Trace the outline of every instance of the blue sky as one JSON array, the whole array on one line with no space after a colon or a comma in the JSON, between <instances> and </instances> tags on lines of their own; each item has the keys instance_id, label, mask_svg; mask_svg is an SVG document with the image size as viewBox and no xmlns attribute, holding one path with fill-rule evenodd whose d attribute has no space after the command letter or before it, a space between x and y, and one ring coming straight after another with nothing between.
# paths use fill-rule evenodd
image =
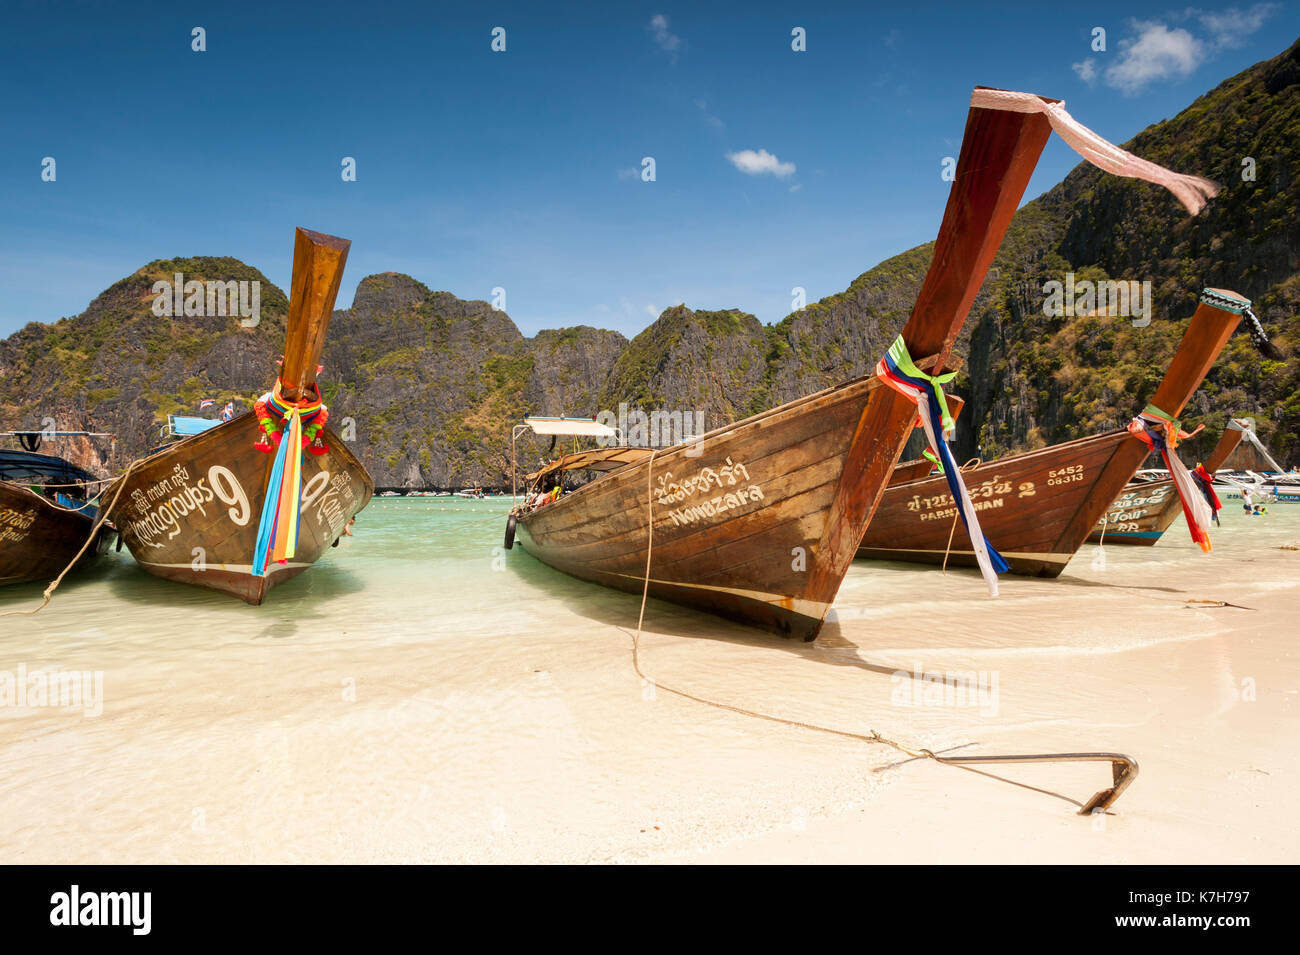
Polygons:
<instances>
[{"instance_id":1,"label":"blue sky","mask_svg":"<svg viewBox=\"0 0 1300 955\"><path fill-rule=\"evenodd\" d=\"M804 287L809 301L837 292L880 260L934 237L947 193L940 163L958 148L971 87L985 84L1061 97L1079 120L1117 143L1175 113L1221 80L1286 48L1300 32L1300 8L1266 3L1185 8L1138 3L1026 4L979 11L973 4L662 3L634 4L361 4L192 4L4 3L0 11L0 334L81 311L96 294L152 259L192 255L235 255L287 286L293 226L301 225L354 240L339 306L347 306L362 276L393 269L465 298L490 298L495 287L506 289L506 309L526 335L548 327L589 324L635 334L668 305L746 309L770 323L791 311L791 288ZM1027 196L1050 189L1078 160L1067 146L1050 142ZM342 157L356 158L356 182L341 179ZM794 27L806 29L806 53L790 49ZM190 49L195 26L206 29L206 53ZM1106 52L1092 51L1094 26L1106 29ZM56 181L40 179L45 156L56 159ZM494 27L505 28L505 52L491 51ZM640 178L646 156L655 159L656 182Z\"/></svg>"}]
</instances>

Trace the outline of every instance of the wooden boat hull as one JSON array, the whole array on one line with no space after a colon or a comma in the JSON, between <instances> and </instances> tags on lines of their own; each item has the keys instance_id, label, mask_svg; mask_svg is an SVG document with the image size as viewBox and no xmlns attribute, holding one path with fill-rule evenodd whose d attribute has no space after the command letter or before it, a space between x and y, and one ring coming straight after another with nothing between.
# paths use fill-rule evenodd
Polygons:
<instances>
[{"instance_id":1,"label":"wooden boat hull","mask_svg":"<svg viewBox=\"0 0 1300 955\"><path fill-rule=\"evenodd\" d=\"M787 404L701 438L696 444L665 449L650 459L621 468L552 503L517 516L517 539L528 553L574 577L641 594L647 567L647 546L651 547L649 595L795 637L814 638L852 558L855 534L848 524L873 507L911 428L912 414L895 406L903 400L870 375ZM872 431L863 424L892 408L893 429ZM653 509L653 541L649 541L649 508Z\"/></svg>"},{"instance_id":2,"label":"wooden boat hull","mask_svg":"<svg viewBox=\"0 0 1300 955\"><path fill-rule=\"evenodd\" d=\"M0 482L0 586L36 581L47 582L57 577L74 558L85 543L94 525L94 519L86 514L61 508L27 488L7 482ZM110 529L101 525L94 544L88 548L77 566L86 567L104 550Z\"/></svg>"},{"instance_id":3,"label":"wooden boat hull","mask_svg":"<svg viewBox=\"0 0 1300 955\"><path fill-rule=\"evenodd\" d=\"M328 427L321 433L330 450L322 456L304 455L302 469L302 506L296 555L285 564L270 564L264 577L251 573L266 484L273 456L252 447L261 435L255 415L248 414L184 440L151 456L104 491L103 501L110 502L123 484L110 516L117 525L122 539L143 569L156 576L231 594L258 605L273 587L305 571L339 538L350 519L369 503L374 484L362 465Z\"/></svg>"},{"instance_id":4,"label":"wooden boat hull","mask_svg":"<svg viewBox=\"0 0 1300 955\"><path fill-rule=\"evenodd\" d=\"M1108 544L1112 543L1145 546L1153 546L1182 513L1181 503L1172 479L1128 486L1110 507L1089 536L1089 542Z\"/></svg>"},{"instance_id":5,"label":"wooden boat hull","mask_svg":"<svg viewBox=\"0 0 1300 955\"><path fill-rule=\"evenodd\" d=\"M1129 445L1145 447L1126 431L1116 431L986 463L962 472L985 535L1017 574L1056 578L1081 545L1096 519L1095 499L1110 501L1132 475L1132 468L1113 468L1119 450ZM975 554L942 475L890 486L863 537L858 557L940 564L967 566L977 566Z\"/></svg>"},{"instance_id":6,"label":"wooden boat hull","mask_svg":"<svg viewBox=\"0 0 1300 955\"><path fill-rule=\"evenodd\" d=\"M1001 553L1016 574L1057 577L1150 452L1147 444L1124 429L982 464L963 473L985 537ZM859 557L941 564L976 565L975 555L942 476L889 487L871 523L863 533ZM1249 307L1249 302L1223 290L1206 289L1151 405L1177 418L1241 320L1239 307Z\"/></svg>"}]
</instances>

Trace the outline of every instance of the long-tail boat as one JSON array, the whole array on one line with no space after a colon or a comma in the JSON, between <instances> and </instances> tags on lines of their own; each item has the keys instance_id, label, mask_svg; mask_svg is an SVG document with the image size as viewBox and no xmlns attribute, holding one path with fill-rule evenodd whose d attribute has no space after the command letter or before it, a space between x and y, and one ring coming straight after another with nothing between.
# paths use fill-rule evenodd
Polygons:
<instances>
[{"instance_id":1,"label":"long-tail boat","mask_svg":"<svg viewBox=\"0 0 1300 955\"><path fill-rule=\"evenodd\" d=\"M983 533L1017 574L1057 577L1152 449L1132 426L981 464L962 472L975 504ZM890 486L863 537L859 557L971 566L976 557L943 478L929 478ZM1234 293L1207 288L1146 414L1162 419L1176 419L1219 354L1250 303Z\"/></svg>"},{"instance_id":2,"label":"long-tail boat","mask_svg":"<svg viewBox=\"0 0 1300 955\"><path fill-rule=\"evenodd\" d=\"M90 564L105 548L112 528L102 522L96 527L99 481L90 473L59 456L36 452L46 432L13 432L22 448L0 450L0 586L35 581L50 581L64 571L80 553L79 568ZM59 436L90 435L85 432L58 432Z\"/></svg>"},{"instance_id":3,"label":"long-tail boat","mask_svg":"<svg viewBox=\"0 0 1300 955\"><path fill-rule=\"evenodd\" d=\"M236 595L249 603L260 604L271 588L303 572L335 542L373 494L373 480L332 429L315 378L350 242L299 228L296 233L284 356L273 388L254 405L256 409L166 447L136 464L103 493L120 534L138 563L151 574Z\"/></svg>"},{"instance_id":4,"label":"long-tail boat","mask_svg":"<svg viewBox=\"0 0 1300 955\"><path fill-rule=\"evenodd\" d=\"M877 371L712 431L690 442L642 455L565 494L564 486L580 468L591 472L592 454L576 465L564 457L535 476L531 492L511 513L508 540L516 533L524 549L547 564L576 577L638 594L643 593L783 634L813 640L820 629L924 401L887 380ZM1085 133L1053 99L978 88L972 97L959 160L930 267L908 321L887 357L912 380L935 383L1053 128ZM1110 147L1122 160L1089 158L1123 174L1151 178L1150 170L1130 171L1132 156ZM1185 191L1213 185L1158 170ZM1197 209L1204 196L1183 201Z\"/></svg>"},{"instance_id":5,"label":"long-tail boat","mask_svg":"<svg viewBox=\"0 0 1300 955\"><path fill-rule=\"evenodd\" d=\"M1110 506L1089 535L1089 542L1152 546L1158 541L1180 515L1184 513L1174 480L1168 479L1131 482ZM1221 509L1213 488L1214 475L1241 442L1247 424L1237 419L1230 419L1219 441L1208 457L1192 472L1201 493L1206 495L1215 511Z\"/></svg>"}]
</instances>

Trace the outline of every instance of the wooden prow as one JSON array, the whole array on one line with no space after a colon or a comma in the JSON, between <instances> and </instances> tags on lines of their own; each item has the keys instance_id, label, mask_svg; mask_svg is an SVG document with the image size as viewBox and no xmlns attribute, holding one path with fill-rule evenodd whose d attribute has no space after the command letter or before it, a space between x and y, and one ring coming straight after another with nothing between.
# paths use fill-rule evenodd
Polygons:
<instances>
[{"instance_id":1,"label":"wooden prow","mask_svg":"<svg viewBox=\"0 0 1300 955\"><path fill-rule=\"evenodd\" d=\"M283 397L291 401L298 401L315 393L315 377L350 246L349 240L298 228L296 232L284 355L279 377Z\"/></svg>"},{"instance_id":2,"label":"wooden prow","mask_svg":"<svg viewBox=\"0 0 1300 955\"><path fill-rule=\"evenodd\" d=\"M1245 428L1234 419L1230 419L1217 445L1203 463L1204 467L1209 474L1214 475L1217 470L1221 468L1238 446L1242 440Z\"/></svg>"},{"instance_id":3,"label":"wooden prow","mask_svg":"<svg viewBox=\"0 0 1300 955\"><path fill-rule=\"evenodd\" d=\"M971 107L953 185L935 246L933 259L903 334L912 357L919 362L925 356L947 357L1016 210L1052 128L1045 115ZM1042 96L1045 102L1060 102Z\"/></svg>"},{"instance_id":4,"label":"wooden prow","mask_svg":"<svg viewBox=\"0 0 1300 955\"><path fill-rule=\"evenodd\" d=\"M1202 302L1197 308L1162 382L1151 402L1164 413L1177 417L1200 385L1240 321L1241 315ZM1238 298L1234 293L1220 293Z\"/></svg>"},{"instance_id":5,"label":"wooden prow","mask_svg":"<svg viewBox=\"0 0 1300 955\"><path fill-rule=\"evenodd\" d=\"M1241 314L1203 302L1198 306L1162 382L1150 403L1164 413L1177 419L1241 320ZM1147 456L1150 450L1144 442L1134 436L1120 444L1094 483L1091 492L1061 536L1063 542L1084 540L1100 517L1120 493ZM1249 302L1234 293L1206 289L1220 298L1236 299L1249 306Z\"/></svg>"},{"instance_id":6,"label":"wooden prow","mask_svg":"<svg viewBox=\"0 0 1300 955\"><path fill-rule=\"evenodd\" d=\"M932 260L915 305L901 334L913 359L931 373L945 361L1028 184L1052 128L1046 116L972 106L969 111L958 163ZM915 406L892 389L865 409L845 459L844 472L857 479L840 481L832 507L838 518L828 527L818 545L818 557L810 583L810 597L832 601L842 579L830 571L852 559L904 447L917 413Z\"/></svg>"}]
</instances>

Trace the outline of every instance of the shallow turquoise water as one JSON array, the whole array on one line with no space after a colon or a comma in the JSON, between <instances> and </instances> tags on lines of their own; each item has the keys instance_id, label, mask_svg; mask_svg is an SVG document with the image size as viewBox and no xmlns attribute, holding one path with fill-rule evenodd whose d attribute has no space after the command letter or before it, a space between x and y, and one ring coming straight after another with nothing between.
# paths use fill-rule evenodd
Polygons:
<instances>
[{"instance_id":1,"label":"shallow turquoise water","mask_svg":"<svg viewBox=\"0 0 1300 955\"><path fill-rule=\"evenodd\" d=\"M304 574L275 588L261 607L251 607L226 595L160 580L143 572L126 551L106 554L96 565L65 580L50 606L34 617L0 617L0 656L30 653L91 629L134 643L172 640L184 643L269 637L325 640L363 633L388 640L421 640L497 633L522 621L544 597L561 624L591 620L634 625L638 598L572 579L536 561L518 547L507 553L502 547L509 497L476 501L418 498L375 498L358 517L352 538L345 538ZM1247 517L1230 504L1222 514L1224 526L1214 532L1215 554L1200 556L1179 519L1154 548L1084 545L1066 570L1061 582L1084 577L1108 582L1118 575L1156 573L1184 561L1221 561L1225 571L1259 547L1271 550L1300 536L1300 505L1276 504L1267 516ZM917 565L855 561L836 609L838 617L851 616L859 599L848 595L873 591L901 602L933 595L933 569ZM951 571L941 591L956 599L980 599L984 590L974 570ZM43 585L31 584L0 589L0 611L38 605ZM728 633L742 629L663 604L658 615L676 618L696 632L715 626ZM1043 595L1042 582L1003 576L1003 593L1032 590Z\"/></svg>"}]
</instances>

